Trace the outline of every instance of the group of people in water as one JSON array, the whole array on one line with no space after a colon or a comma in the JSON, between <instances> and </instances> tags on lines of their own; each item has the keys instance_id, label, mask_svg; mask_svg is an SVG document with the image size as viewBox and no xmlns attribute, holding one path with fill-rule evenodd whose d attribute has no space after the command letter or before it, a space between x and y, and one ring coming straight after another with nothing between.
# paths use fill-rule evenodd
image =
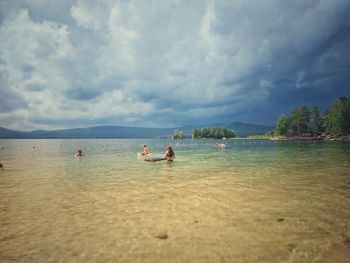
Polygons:
<instances>
[{"instance_id":1,"label":"group of people in water","mask_svg":"<svg viewBox=\"0 0 350 263\"><path fill-rule=\"evenodd\" d=\"M154 158L148 158L144 160L146 161L159 161L163 160L172 161L175 159L175 154L171 146L167 146L166 151L164 157ZM143 150L142 152L138 152L138 156L141 156L146 157L150 155L152 153L146 144L143 145ZM227 145L227 144L223 142L216 144L217 148L224 149ZM84 154L82 150L78 150L75 154L74 157L80 157L84 156Z\"/></svg>"},{"instance_id":2,"label":"group of people in water","mask_svg":"<svg viewBox=\"0 0 350 263\"><path fill-rule=\"evenodd\" d=\"M175 154L171 146L167 146L166 151L164 157L158 158L148 158L144 160L146 161L160 161L162 160L173 161L175 157ZM144 144L143 147L143 152L139 152L138 155L141 156L147 156L151 154L151 152L146 144Z\"/></svg>"},{"instance_id":3,"label":"group of people in water","mask_svg":"<svg viewBox=\"0 0 350 263\"><path fill-rule=\"evenodd\" d=\"M175 158L175 154L171 146L167 146L166 151L164 157L158 158L150 158L144 160L146 161L158 161L162 160L173 161ZM138 155L141 156L147 156L151 154L151 152L145 143L143 146L143 152L139 152ZM74 157L80 157L84 156L84 154L82 150L78 150L75 154Z\"/></svg>"}]
</instances>

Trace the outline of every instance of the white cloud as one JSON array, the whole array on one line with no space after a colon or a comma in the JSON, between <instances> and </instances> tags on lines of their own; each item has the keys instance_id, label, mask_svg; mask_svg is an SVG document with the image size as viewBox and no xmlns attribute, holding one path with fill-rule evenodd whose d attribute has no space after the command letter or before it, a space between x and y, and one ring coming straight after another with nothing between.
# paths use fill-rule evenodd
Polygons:
<instances>
[{"instance_id":1,"label":"white cloud","mask_svg":"<svg viewBox=\"0 0 350 263\"><path fill-rule=\"evenodd\" d=\"M67 26L58 24L54 22L44 21L40 23L34 22L29 17L28 10L20 9L17 14L4 22L0 30L0 37L2 40L0 44L0 56L3 61L0 66L0 70L7 78L9 83L8 88L17 93L26 101L28 114L24 117L45 116L51 114L57 109L61 90L67 86L67 81L60 67L60 63L71 54L72 48L68 36L69 34ZM19 109L19 116L23 116L23 109ZM11 112L15 117L17 112Z\"/></svg>"},{"instance_id":2,"label":"white cloud","mask_svg":"<svg viewBox=\"0 0 350 263\"><path fill-rule=\"evenodd\" d=\"M70 12L73 19L76 21L77 25L94 31L101 30L105 27L108 21L106 20L108 19L111 6L114 1L97 1L81 0L77 0L75 4L70 8Z\"/></svg>"}]
</instances>

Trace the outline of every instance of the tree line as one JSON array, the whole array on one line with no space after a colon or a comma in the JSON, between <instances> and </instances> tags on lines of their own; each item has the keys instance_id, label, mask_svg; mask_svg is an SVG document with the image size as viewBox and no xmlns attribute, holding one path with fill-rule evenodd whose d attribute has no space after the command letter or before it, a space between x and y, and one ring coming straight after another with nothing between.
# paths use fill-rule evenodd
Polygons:
<instances>
[{"instance_id":1,"label":"tree line","mask_svg":"<svg viewBox=\"0 0 350 263\"><path fill-rule=\"evenodd\" d=\"M321 117L317 106L313 106L310 110L305 106L298 107L293 110L290 116L283 114L279 116L275 130L273 131L274 135L281 136L293 136L314 135L318 135L324 133L337 136L338 135L346 135L350 134L350 98L345 97L341 97L334 102L329 109L328 108Z\"/></svg>"},{"instance_id":2,"label":"tree line","mask_svg":"<svg viewBox=\"0 0 350 263\"><path fill-rule=\"evenodd\" d=\"M225 137L226 138L232 138L236 136L234 131L231 129L224 128L218 127L214 127L210 128L196 128L192 129L192 137L193 139L202 138L210 138L221 139ZM173 139L182 139L186 137L183 131L176 129L171 137Z\"/></svg>"},{"instance_id":3,"label":"tree line","mask_svg":"<svg viewBox=\"0 0 350 263\"><path fill-rule=\"evenodd\" d=\"M228 138L232 138L236 136L234 131L231 129L224 128L218 127L214 127L210 128L194 128L192 131L192 137L193 139L202 138L209 138L222 139L223 137Z\"/></svg>"}]
</instances>

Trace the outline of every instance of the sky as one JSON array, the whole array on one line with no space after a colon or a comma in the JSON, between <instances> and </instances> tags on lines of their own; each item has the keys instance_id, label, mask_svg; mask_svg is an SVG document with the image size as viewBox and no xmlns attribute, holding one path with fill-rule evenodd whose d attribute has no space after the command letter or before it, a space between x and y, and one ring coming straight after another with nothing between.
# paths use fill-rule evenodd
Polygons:
<instances>
[{"instance_id":1,"label":"sky","mask_svg":"<svg viewBox=\"0 0 350 263\"><path fill-rule=\"evenodd\" d=\"M162 1L92 0L0 0L0 127L20 130L55 129L109 125L149 127L174 127L184 125L199 125L215 123L230 123L236 121L269 125L274 125L279 115L283 113L288 114L297 106L318 106L322 114L338 97L350 95L350 0L344 0L215 0L166 0Z\"/></svg>"}]
</instances>

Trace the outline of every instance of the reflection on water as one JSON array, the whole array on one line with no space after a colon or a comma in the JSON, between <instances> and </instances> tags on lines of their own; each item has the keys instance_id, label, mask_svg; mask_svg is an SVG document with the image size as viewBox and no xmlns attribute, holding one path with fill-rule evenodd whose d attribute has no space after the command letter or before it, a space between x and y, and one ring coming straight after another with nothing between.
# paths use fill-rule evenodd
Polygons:
<instances>
[{"instance_id":1,"label":"reflection on water","mask_svg":"<svg viewBox=\"0 0 350 263\"><path fill-rule=\"evenodd\" d=\"M226 149L217 149L215 140L187 140L173 143L176 156L175 162L146 163L135 155L145 142L151 148L154 157L163 155L169 140L0 140L0 161L4 166L0 171L0 262L233 262L348 262L350 237L350 144L342 142L325 143L230 140ZM72 158L75 151L82 148L87 155L83 158Z\"/></svg>"}]
</instances>

